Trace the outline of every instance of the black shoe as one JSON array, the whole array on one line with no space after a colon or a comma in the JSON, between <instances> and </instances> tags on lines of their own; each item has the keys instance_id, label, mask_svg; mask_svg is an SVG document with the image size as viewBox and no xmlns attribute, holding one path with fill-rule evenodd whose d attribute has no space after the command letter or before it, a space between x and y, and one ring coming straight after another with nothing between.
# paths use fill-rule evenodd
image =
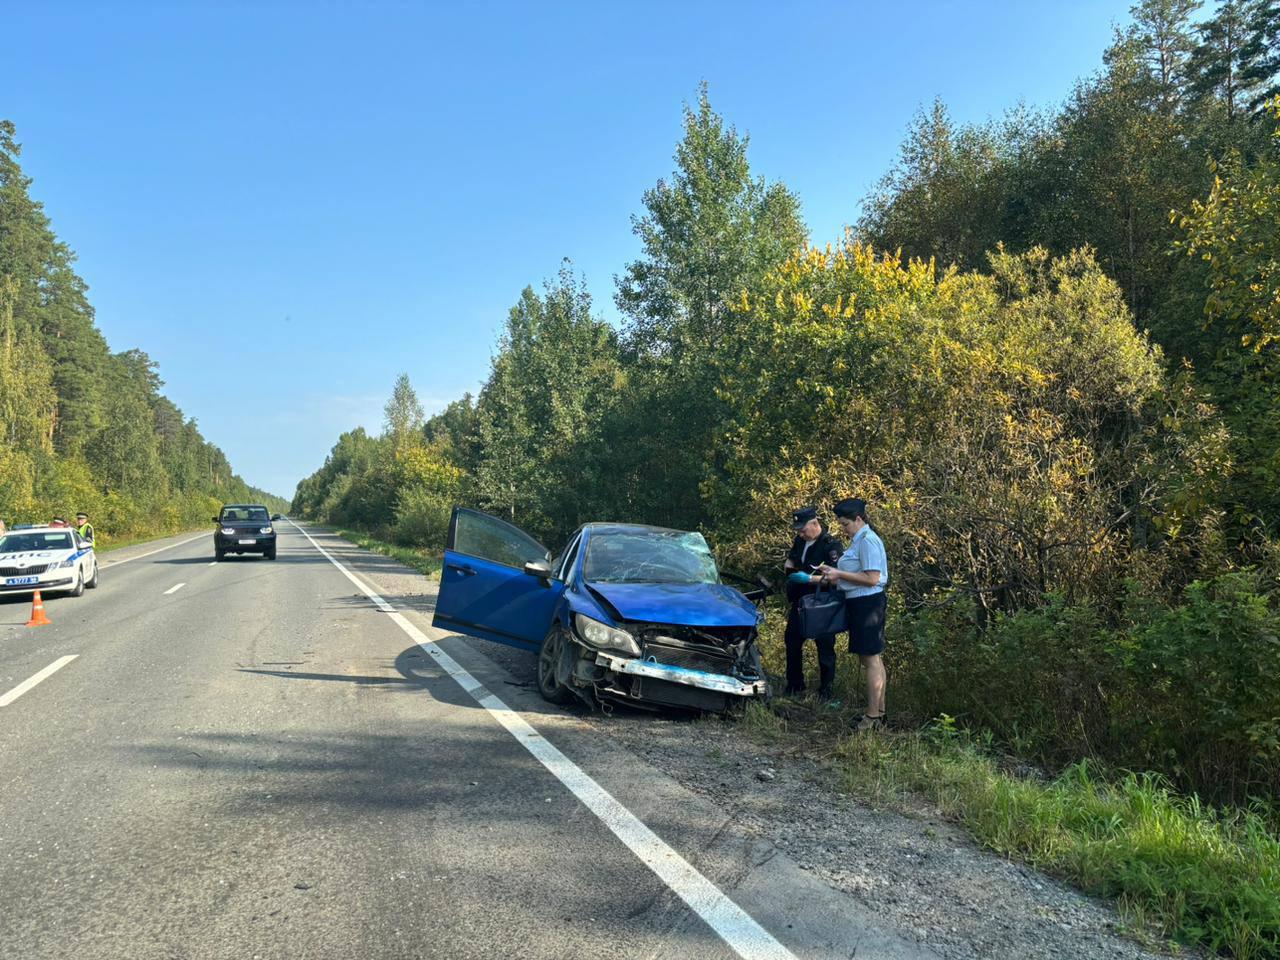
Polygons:
<instances>
[{"instance_id":1,"label":"black shoe","mask_svg":"<svg viewBox=\"0 0 1280 960\"><path fill-rule=\"evenodd\" d=\"M784 689L782 695L785 696L791 696L795 697L802 696L805 691L804 686L796 687L788 685Z\"/></svg>"},{"instance_id":2,"label":"black shoe","mask_svg":"<svg viewBox=\"0 0 1280 960\"><path fill-rule=\"evenodd\" d=\"M833 690L831 686L824 686L819 689L818 694L819 699L824 701L833 699L834 695Z\"/></svg>"}]
</instances>

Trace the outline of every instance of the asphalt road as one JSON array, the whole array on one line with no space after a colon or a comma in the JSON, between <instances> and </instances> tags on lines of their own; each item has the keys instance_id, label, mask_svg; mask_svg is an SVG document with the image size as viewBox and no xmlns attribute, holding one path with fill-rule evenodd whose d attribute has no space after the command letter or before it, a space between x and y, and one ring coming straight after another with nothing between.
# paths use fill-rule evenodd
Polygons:
<instances>
[{"instance_id":1,"label":"asphalt road","mask_svg":"<svg viewBox=\"0 0 1280 960\"><path fill-rule=\"evenodd\" d=\"M213 562L211 536L155 542L104 557L100 588L81 597L46 600L51 626L28 630L29 598L0 598L0 700L56 663L62 666L0 708L0 956L6 958L546 958L917 957L930 955L878 926L858 905L809 876L767 843L736 828L729 812L712 807L608 739L545 703L483 647L430 629L431 597L401 591L405 569L330 536L284 524L276 562L250 557ZM319 547L370 588L361 590Z\"/></svg>"}]
</instances>

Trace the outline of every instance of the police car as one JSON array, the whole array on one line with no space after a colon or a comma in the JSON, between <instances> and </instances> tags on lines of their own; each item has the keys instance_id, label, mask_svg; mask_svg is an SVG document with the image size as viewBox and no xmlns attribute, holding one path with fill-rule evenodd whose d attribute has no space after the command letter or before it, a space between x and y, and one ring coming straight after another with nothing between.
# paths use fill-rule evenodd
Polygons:
<instances>
[{"instance_id":1,"label":"police car","mask_svg":"<svg viewBox=\"0 0 1280 960\"><path fill-rule=\"evenodd\" d=\"M0 538L0 594L65 592L78 597L87 589L98 586L98 567L92 543L83 539L73 528L40 526L10 531Z\"/></svg>"}]
</instances>

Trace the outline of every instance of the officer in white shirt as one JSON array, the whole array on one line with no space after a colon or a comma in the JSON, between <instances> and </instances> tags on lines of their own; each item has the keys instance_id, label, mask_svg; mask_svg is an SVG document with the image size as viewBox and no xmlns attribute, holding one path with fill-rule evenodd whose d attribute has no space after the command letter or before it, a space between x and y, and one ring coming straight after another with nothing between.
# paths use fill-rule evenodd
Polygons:
<instances>
[{"instance_id":1,"label":"officer in white shirt","mask_svg":"<svg viewBox=\"0 0 1280 960\"><path fill-rule=\"evenodd\" d=\"M852 540L835 567L824 564L817 570L827 582L837 584L845 594L849 633L849 652L858 654L867 674L867 710L856 726L858 730L880 729L885 725L885 689L887 677L881 656L885 648L884 631L887 600L885 589L889 582L889 571L883 542L868 523L866 502L859 498L848 498L835 503L834 512L842 529Z\"/></svg>"}]
</instances>

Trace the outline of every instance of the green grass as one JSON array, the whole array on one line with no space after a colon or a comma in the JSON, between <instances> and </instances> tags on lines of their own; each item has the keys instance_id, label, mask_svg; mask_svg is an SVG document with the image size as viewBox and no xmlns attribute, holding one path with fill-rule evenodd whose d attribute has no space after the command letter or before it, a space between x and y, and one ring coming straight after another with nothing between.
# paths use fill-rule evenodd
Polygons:
<instances>
[{"instance_id":1,"label":"green grass","mask_svg":"<svg viewBox=\"0 0 1280 960\"><path fill-rule=\"evenodd\" d=\"M1164 937L1226 953L1242 960L1280 957L1280 842L1260 810L1215 811L1175 792L1153 775L1130 775L1109 779L1096 776L1096 767L1082 761L1050 781L1013 775L945 720L922 733L846 734L837 741L832 758L847 792L892 806L912 797L926 799L949 818L964 824L977 841L1002 856L1013 858L1067 880L1086 892L1114 899L1124 915L1140 927L1154 925Z\"/></svg>"},{"instance_id":2,"label":"green grass","mask_svg":"<svg viewBox=\"0 0 1280 960\"><path fill-rule=\"evenodd\" d=\"M109 553L116 550L131 546L179 536L193 536L207 531L210 535L210 543L212 543L212 527L207 525L203 527L191 528L185 531L171 532L154 532L121 537L98 535L96 540L103 541L101 545L95 541L95 552L101 554Z\"/></svg>"},{"instance_id":3,"label":"green grass","mask_svg":"<svg viewBox=\"0 0 1280 960\"><path fill-rule=\"evenodd\" d=\"M430 579L439 579L442 563L442 556L440 550L415 547L408 547L375 538L363 531L325 526L320 527L360 547L391 558L423 574Z\"/></svg>"}]
</instances>

